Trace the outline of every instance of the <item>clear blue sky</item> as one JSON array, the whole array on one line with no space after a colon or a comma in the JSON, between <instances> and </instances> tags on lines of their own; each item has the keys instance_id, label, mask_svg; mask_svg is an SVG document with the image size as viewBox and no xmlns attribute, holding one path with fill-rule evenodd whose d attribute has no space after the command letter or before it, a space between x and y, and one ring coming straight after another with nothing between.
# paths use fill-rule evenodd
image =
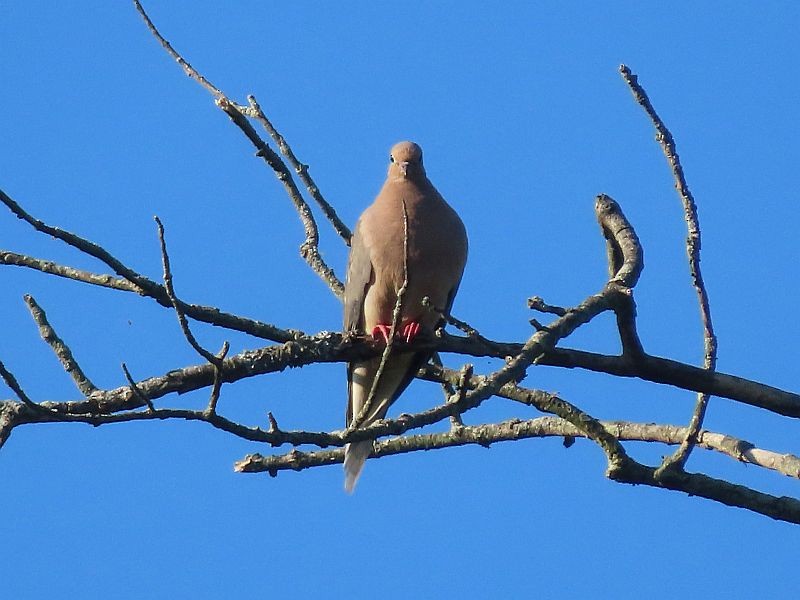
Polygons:
<instances>
[{"instance_id":1,"label":"clear blue sky","mask_svg":"<svg viewBox=\"0 0 800 600\"><path fill-rule=\"evenodd\" d=\"M604 247L592 210L594 194L605 191L621 203L645 245L646 267L637 294L642 339L649 352L697 364L702 356L700 326L686 268L682 209L650 125L616 72L623 61L638 74L674 135L701 213L704 270L720 342L719 369L796 391L798 216L800 10L794 2L507 2L500 10L478 2L384 3L180 3L151 1L145 5L166 37L201 71L236 100L254 93L345 220L352 224L380 187L390 144L410 138L424 146L429 176L466 222L472 250L455 312L493 338L522 340L530 334L525 298L534 294L566 306L599 289L605 278ZM594 444L580 440L567 451L556 438L370 460L355 496L344 495L339 466L270 477L234 474L231 464L248 452L267 450L194 423L141 423L112 426L53 425L18 428L0 453L0 587L7 598L427 597L670 598L680 595L781 598L795 597L800 528L680 494L618 485L603 478L604 457ZM282 189L204 90L185 77L150 36L129 2L5 3L2 10L0 187L37 216L92 239L152 278L161 275L153 214L165 221L178 292L183 298L308 332L340 329L341 307L296 254L303 232ZM20 296L33 293L98 386L122 386L121 361L140 379L199 361L180 335L173 315L148 300L4 267L0 272L0 356L35 399L74 400L77 392L38 336ZM346 394L343 364L297 370L224 388L220 411L255 425L271 410L284 428L331 429L342 427ZM556 391L599 418L682 424L689 419L694 395L666 387L541 367L530 370L526 385ZM777 451L799 453L797 422L712 398L706 425ZM0 212L0 247L89 268L103 268ZM798 495L798 481L697 451L688 466L777 494ZM571 347L616 352L611 318L604 317L567 340ZM441 401L437 387L416 382L393 410L411 412ZM537 415L496 399L467 417L469 423ZM230 339L234 352L259 344L254 340L198 326L197 335L210 348ZM347 257L343 246L323 225L323 253L341 275ZM203 406L204 393L161 400L161 406ZM631 444L634 457L657 462L664 448ZM497 367L493 361L476 360L478 373Z\"/></svg>"}]
</instances>

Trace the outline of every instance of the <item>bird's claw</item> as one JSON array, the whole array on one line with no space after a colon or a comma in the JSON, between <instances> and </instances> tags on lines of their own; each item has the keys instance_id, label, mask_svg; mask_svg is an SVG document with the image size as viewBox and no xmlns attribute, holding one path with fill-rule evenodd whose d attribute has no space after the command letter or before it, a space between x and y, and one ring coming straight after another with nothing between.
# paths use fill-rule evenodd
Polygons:
<instances>
[{"instance_id":1,"label":"bird's claw","mask_svg":"<svg viewBox=\"0 0 800 600\"><path fill-rule=\"evenodd\" d=\"M419 333L421 329L420 322L411 320L401 326L399 338L407 343L411 343ZM387 324L377 324L372 331L372 337L377 341L384 341L387 345L389 342L391 330L391 325Z\"/></svg>"},{"instance_id":2,"label":"bird's claw","mask_svg":"<svg viewBox=\"0 0 800 600\"><path fill-rule=\"evenodd\" d=\"M391 326L387 324L377 324L373 329L372 333L372 337L377 341L383 340L388 345L391 330Z\"/></svg>"},{"instance_id":3,"label":"bird's claw","mask_svg":"<svg viewBox=\"0 0 800 600\"><path fill-rule=\"evenodd\" d=\"M402 337L406 343L411 343L416 337L419 333L421 328L419 321L409 321L403 325L401 332Z\"/></svg>"}]
</instances>

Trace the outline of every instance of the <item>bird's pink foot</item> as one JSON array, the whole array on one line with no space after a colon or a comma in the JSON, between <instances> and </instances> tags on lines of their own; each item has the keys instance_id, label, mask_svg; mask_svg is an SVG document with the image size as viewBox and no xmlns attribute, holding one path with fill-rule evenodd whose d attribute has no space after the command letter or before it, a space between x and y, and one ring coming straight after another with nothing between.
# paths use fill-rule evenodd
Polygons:
<instances>
[{"instance_id":1,"label":"bird's pink foot","mask_svg":"<svg viewBox=\"0 0 800 600\"><path fill-rule=\"evenodd\" d=\"M414 320L404 323L400 328L399 337L407 343L411 343L421 331L421 326L419 322ZM391 328L391 324L377 324L372 331L372 337L378 341L383 341L387 344L389 343Z\"/></svg>"},{"instance_id":2,"label":"bird's pink foot","mask_svg":"<svg viewBox=\"0 0 800 600\"><path fill-rule=\"evenodd\" d=\"M377 324L373 329L372 333L372 337L376 340L382 340L388 345L391 329L391 325L387 324Z\"/></svg>"},{"instance_id":3,"label":"bird's pink foot","mask_svg":"<svg viewBox=\"0 0 800 600\"><path fill-rule=\"evenodd\" d=\"M402 339L404 339L406 343L412 342L420 332L421 326L419 322L414 320L406 322L402 327L401 332Z\"/></svg>"}]
</instances>

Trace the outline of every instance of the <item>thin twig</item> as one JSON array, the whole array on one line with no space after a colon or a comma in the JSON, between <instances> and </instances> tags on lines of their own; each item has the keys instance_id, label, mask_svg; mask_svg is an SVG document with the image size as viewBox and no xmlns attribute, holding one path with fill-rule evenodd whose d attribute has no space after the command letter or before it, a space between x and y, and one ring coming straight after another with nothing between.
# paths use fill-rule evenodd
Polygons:
<instances>
[{"instance_id":1,"label":"thin twig","mask_svg":"<svg viewBox=\"0 0 800 600\"><path fill-rule=\"evenodd\" d=\"M308 171L308 166L299 161L286 140L275 128L261 108L254 95L248 95L249 110L248 114L262 125L276 144L280 151L287 159L305 186L309 194L320 207L326 217L336 232L349 247L352 234L350 230L338 216L335 210L324 198L321 192Z\"/></svg>"},{"instance_id":2,"label":"thin twig","mask_svg":"<svg viewBox=\"0 0 800 600\"><path fill-rule=\"evenodd\" d=\"M225 341L221 349L216 355L217 362L214 363L214 379L208 405L206 411L207 413L212 414L216 413L216 409L220 394L223 381L222 362L229 350L230 346L228 341Z\"/></svg>"},{"instance_id":3,"label":"thin twig","mask_svg":"<svg viewBox=\"0 0 800 600\"><path fill-rule=\"evenodd\" d=\"M675 180L675 186L682 201L688 231L686 243L691 277L698 300L704 336L704 368L712 371L716 368L717 348L717 339L714 332L708 295L702 276L700 264L701 234L695 200L687 184L674 139L672 135L656 112L646 92L639 82L637 77L626 65L620 65L620 73L632 92L637 102L645 111L656 129L656 139L661 146L666 157ZM702 393L698 395L688 429L687 437L674 454L666 458L657 471L658 476L671 467L682 469L688 458L703 423L709 396Z\"/></svg>"},{"instance_id":4,"label":"thin twig","mask_svg":"<svg viewBox=\"0 0 800 600\"><path fill-rule=\"evenodd\" d=\"M1 360L0 363L0 377L13 392L22 403L38 413L42 412L52 414L55 412L34 402L25 392L14 376L5 366Z\"/></svg>"},{"instance_id":5,"label":"thin twig","mask_svg":"<svg viewBox=\"0 0 800 600\"><path fill-rule=\"evenodd\" d=\"M180 55L176 52L168 41L162 36L145 11L139 0L134 0L134 4L141 17L142 17L152 35L159 41L161 45L167 52L181 67L188 76L194 79L207 90L216 96L222 96L222 92L193 67Z\"/></svg>"},{"instance_id":6,"label":"thin twig","mask_svg":"<svg viewBox=\"0 0 800 600\"><path fill-rule=\"evenodd\" d=\"M158 235L162 260L164 286L178 319L183 335L194 350L211 364L217 365L221 362L216 356L204 348L199 344L191 331L187 319L180 306L180 303L174 291L173 279L166 244L163 225L159 217L155 216L154 219L157 225Z\"/></svg>"},{"instance_id":7,"label":"thin twig","mask_svg":"<svg viewBox=\"0 0 800 600\"><path fill-rule=\"evenodd\" d=\"M446 380L440 382L441 383L445 400L450 397L456 393L456 389L453 384ZM442 362L440 354L437 352L433 352L430 362L437 367L441 369L445 369Z\"/></svg>"},{"instance_id":8,"label":"thin twig","mask_svg":"<svg viewBox=\"0 0 800 600\"><path fill-rule=\"evenodd\" d=\"M553 314L562 318L566 313L566 309L562 308L562 307L546 304L542 298L538 296L530 297L527 302L530 309L547 314Z\"/></svg>"},{"instance_id":9,"label":"thin twig","mask_svg":"<svg viewBox=\"0 0 800 600\"><path fill-rule=\"evenodd\" d=\"M217 105L246 136L256 149L256 156L262 158L273 171L278 179L282 184L287 194L294 205L303 226L306 238L298 250L303 258L311 268L328 286L337 298L343 299L344 287L342 283L321 256L318 246L319 242L318 229L312 211L300 192L289 169L277 153L264 142L247 119L239 106L223 96L216 100Z\"/></svg>"},{"instance_id":10,"label":"thin twig","mask_svg":"<svg viewBox=\"0 0 800 600\"><path fill-rule=\"evenodd\" d=\"M232 101L218 88L212 84L198 71L187 62L166 40L157 29L138 0L134 0L135 5L150 31L172 58L176 60L187 75L199 82L203 87L214 95L216 104L240 129L257 149L256 155L264 159L281 182L290 199L294 204L305 230L306 238L300 247L300 254L315 273L323 279L337 298L342 299L344 286L321 256L318 248L319 236L315 220L309 206L298 189L290 170L276 152L263 141L246 118L251 111L248 107L243 107Z\"/></svg>"},{"instance_id":11,"label":"thin twig","mask_svg":"<svg viewBox=\"0 0 800 600\"><path fill-rule=\"evenodd\" d=\"M389 337L382 353L380 362L372 383L367 399L353 422L348 425L348 429L357 429L369 413L375 398L380 381L389 358L392 352L403 309L403 301L408 285L408 219L406 203L403 199L401 203L404 229L403 234L403 282L397 293L395 305L393 311Z\"/></svg>"},{"instance_id":12,"label":"thin twig","mask_svg":"<svg viewBox=\"0 0 800 600\"><path fill-rule=\"evenodd\" d=\"M32 317L37 325L41 337L52 349L64 369L70 376L80 392L87 397L98 391L98 389L85 374L74 357L69 347L57 334L49 322L45 312L31 295L25 295L24 299Z\"/></svg>"},{"instance_id":13,"label":"thin twig","mask_svg":"<svg viewBox=\"0 0 800 600\"><path fill-rule=\"evenodd\" d=\"M192 332L185 315L180 307L180 303L175 293L169 257L166 244L164 227L160 219L156 215L155 219L157 226L162 260L164 285L179 321L180 326L184 336L195 351L212 365L214 369L214 377L208 405L206 411L210 414L215 413L223 380L223 360L230 348L229 343L225 341L220 351L215 355L204 348L198 343Z\"/></svg>"},{"instance_id":14,"label":"thin twig","mask_svg":"<svg viewBox=\"0 0 800 600\"><path fill-rule=\"evenodd\" d=\"M431 311L439 315L442 320L448 324L452 325L467 335L468 337L476 339L486 344L491 344L492 342L486 338L475 328L468 323L455 317L448 311L434 305L428 296L422 298L422 305Z\"/></svg>"},{"instance_id":15,"label":"thin twig","mask_svg":"<svg viewBox=\"0 0 800 600\"><path fill-rule=\"evenodd\" d=\"M51 261L0 250L0 264L23 267L84 283L117 290L136 293L142 296L151 298L163 307L173 309L172 304L163 286L151 281L153 288L144 290L127 279L116 278L111 275L94 273L55 263ZM179 301L181 308L185 314L195 320L208 323L212 325L242 332L260 338L282 343L303 335L300 331L289 329L282 329L270 324L225 312L215 307L192 304Z\"/></svg>"},{"instance_id":16,"label":"thin twig","mask_svg":"<svg viewBox=\"0 0 800 600\"><path fill-rule=\"evenodd\" d=\"M156 410L151 400L144 394L140 391L136 383L132 377L124 361L121 365L123 371L133 393L141 402L147 405L149 411L152 413Z\"/></svg>"}]
</instances>

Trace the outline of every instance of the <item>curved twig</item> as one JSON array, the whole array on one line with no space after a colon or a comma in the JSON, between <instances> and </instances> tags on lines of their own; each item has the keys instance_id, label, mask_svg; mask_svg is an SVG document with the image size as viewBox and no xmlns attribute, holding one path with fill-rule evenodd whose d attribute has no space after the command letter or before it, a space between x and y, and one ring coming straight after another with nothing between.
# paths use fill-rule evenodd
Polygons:
<instances>
[{"instance_id":1,"label":"curved twig","mask_svg":"<svg viewBox=\"0 0 800 600\"><path fill-rule=\"evenodd\" d=\"M688 231L686 243L691 277L698 300L704 337L704 368L712 371L716 368L717 348L717 339L714 332L708 295L702 275L700 264L701 234L696 204L686 181L674 139L672 135L656 112L646 92L639 83L636 75L625 65L620 65L620 73L632 92L636 100L643 108L653 124L657 133L656 139L660 144L669 164L675 180L675 186L681 198ZM686 462L702 425L709 397L707 393L699 393L688 429L687 437L673 455L665 458L658 472L659 476L664 470L674 467L682 470Z\"/></svg>"}]
</instances>

